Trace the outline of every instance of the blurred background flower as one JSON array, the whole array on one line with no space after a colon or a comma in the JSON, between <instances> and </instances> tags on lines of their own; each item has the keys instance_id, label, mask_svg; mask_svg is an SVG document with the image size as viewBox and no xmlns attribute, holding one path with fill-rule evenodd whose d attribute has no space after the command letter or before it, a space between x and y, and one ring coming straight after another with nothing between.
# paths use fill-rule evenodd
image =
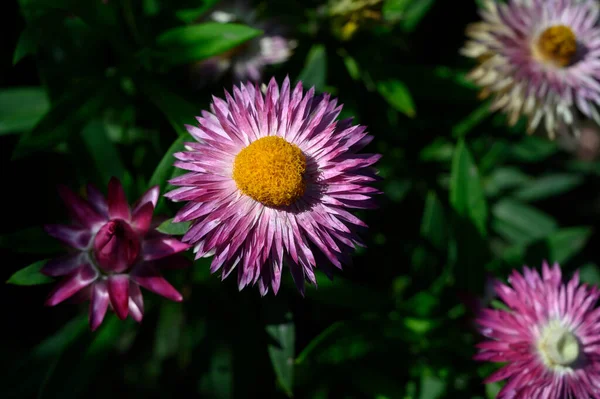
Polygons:
<instances>
[{"instance_id":1,"label":"blurred background flower","mask_svg":"<svg viewBox=\"0 0 600 399\"><path fill-rule=\"evenodd\" d=\"M283 63L289 59L296 44L295 40L289 39L284 36L285 32L284 26L272 20L262 20L257 14L256 9L252 8L248 0L228 0L220 2L211 9L207 11L207 15L198 20L205 22L211 21L221 23L243 23L263 31L261 35L234 48L209 59L195 63L192 67L192 80L201 87L207 83L217 81L227 73L231 74L234 83L249 80L259 83L263 77L263 70L270 65Z\"/></svg>"},{"instance_id":2,"label":"blurred background flower","mask_svg":"<svg viewBox=\"0 0 600 399\"><path fill-rule=\"evenodd\" d=\"M596 1L588 0L584 1L576 0L527 1L513 0L503 3L493 0L485 0L481 9L482 21L469 26L466 32L470 39L461 51L463 55L476 59L479 65L467 76L482 88L481 98L492 96L491 110L501 110L507 114L509 124L514 125L522 115L528 119L528 132L533 133L540 125L551 138L555 137L558 124L564 124L576 130L580 117L591 118L600 124L600 114L597 109L600 96L600 84L597 77L600 72L600 28L598 24L599 6Z\"/></svg>"}]
</instances>

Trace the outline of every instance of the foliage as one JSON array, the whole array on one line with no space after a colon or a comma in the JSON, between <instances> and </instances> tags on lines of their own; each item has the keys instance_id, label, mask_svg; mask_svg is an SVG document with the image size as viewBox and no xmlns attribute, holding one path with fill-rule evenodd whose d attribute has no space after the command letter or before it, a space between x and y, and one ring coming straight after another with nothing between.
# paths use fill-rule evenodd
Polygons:
<instances>
[{"instance_id":1,"label":"foliage","mask_svg":"<svg viewBox=\"0 0 600 399\"><path fill-rule=\"evenodd\" d=\"M168 271L169 280L184 293L184 303L174 305L149 294L144 323L121 322L113 316L94 334L85 329L85 305L41 308L50 286L39 272L43 262L60 252L60 246L44 235L39 226L67 219L53 186L61 182L81 190L89 181L105 189L110 175L120 177L131 200L156 183L163 192L172 188L167 181L176 176L172 155L191 140L184 127L232 82L230 77L200 89L190 78L190 64L234 49L263 34L261 28L237 22L222 24L200 20L217 1L19 0L18 31L14 31L11 80L0 89L0 138L3 144L5 210L16 217L1 227L0 249L6 258L4 302L8 303L9 337L3 341L2 397L105 397L113 394L157 398L182 393L185 397L244 398L251 397L492 398L500 386L480 382L494 367L471 361L477 336L472 320L472 304L485 296L487 276L504 279L511 269L526 264L537 268L543 259L561 262L568 273L582 266L582 279L598 284L600 277L591 243L598 239L597 185L600 179L600 162L580 160L556 142L525 134L523 124L508 129L504 116L492 114L463 76L471 64L458 55L466 23L477 20L475 1L462 2L459 14L453 2L437 0L376 0L369 18L333 20L322 1L265 1L254 4L263 18L278 18L298 44L291 59L266 71L281 81L286 75L338 97L344 106L340 118L353 117L376 137L367 149L384 154L378 167L383 178L379 210L360 213L370 228L362 235L368 245L354 256L354 265L336 273L332 282L318 272L319 288L310 287L302 299L286 271L279 296L260 298L257 289L238 292L234 279L224 281L209 272L207 259L196 260L192 269ZM188 226L171 222L178 206L161 198L158 211L166 217L159 231L182 235ZM341 38L337 30L354 23L357 30Z\"/></svg>"}]
</instances>

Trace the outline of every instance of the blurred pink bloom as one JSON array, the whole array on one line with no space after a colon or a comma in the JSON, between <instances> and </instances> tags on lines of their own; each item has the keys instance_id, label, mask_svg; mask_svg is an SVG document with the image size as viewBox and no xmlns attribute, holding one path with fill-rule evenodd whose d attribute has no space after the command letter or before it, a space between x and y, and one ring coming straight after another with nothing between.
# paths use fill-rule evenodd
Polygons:
<instances>
[{"instance_id":1,"label":"blurred pink bloom","mask_svg":"<svg viewBox=\"0 0 600 399\"><path fill-rule=\"evenodd\" d=\"M187 261L181 256L171 256L187 249L188 245L156 231L157 223L153 223L152 218L159 194L159 186L151 187L130 209L121 184L117 179L113 178L109 183L107 200L95 187L88 185L86 201L64 186L59 187L59 193L66 204L73 220L73 225L48 225L44 228L52 236L62 241L73 249L71 253L61 258L50 260L41 271L48 276L64 276L47 299L46 305L54 306L77 294L79 299L90 299L90 326L93 331L101 324L108 308L112 308L120 319L124 319L130 314L138 323L143 317L143 300L140 286L174 301L182 301L182 296L160 275L160 267L178 267L187 265Z\"/></svg>"},{"instance_id":2,"label":"blurred pink bloom","mask_svg":"<svg viewBox=\"0 0 600 399\"><path fill-rule=\"evenodd\" d=\"M474 359L482 361L501 362L508 363L486 379L486 383L507 380L506 384L498 394L497 398L516 399L545 398L552 399L581 398L600 398L600 309L596 305L600 292L597 288L580 284L577 272L567 284L563 284L560 267L557 263L551 268L544 262L541 274L525 266L523 275L514 270L507 285L496 281L495 292L510 310L485 309L481 311L477 320L481 333L488 339L477 345L479 351Z\"/></svg>"}]
</instances>

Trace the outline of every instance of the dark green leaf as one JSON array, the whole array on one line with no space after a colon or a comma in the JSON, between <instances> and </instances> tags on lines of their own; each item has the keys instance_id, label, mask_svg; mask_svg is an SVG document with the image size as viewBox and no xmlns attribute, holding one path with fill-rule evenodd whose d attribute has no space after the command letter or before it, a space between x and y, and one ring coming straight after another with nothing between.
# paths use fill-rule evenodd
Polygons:
<instances>
[{"instance_id":1,"label":"dark green leaf","mask_svg":"<svg viewBox=\"0 0 600 399\"><path fill-rule=\"evenodd\" d=\"M435 1L436 0L420 0L416 1L412 1L410 6L407 9L403 17L402 26L406 31L411 32L417 27L419 23L422 19L427 13Z\"/></svg>"},{"instance_id":2,"label":"dark green leaf","mask_svg":"<svg viewBox=\"0 0 600 399\"><path fill-rule=\"evenodd\" d=\"M191 223L189 222L173 223L173 218L167 220L157 227L156 231L157 230L162 233L170 235L182 235L186 233L189 229Z\"/></svg>"},{"instance_id":3,"label":"dark green leaf","mask_svg":"<svg viewBox=\"0 0 600 399\"><path fill-rule=\"evenodd\" d=\"M477 168L471 155L464 142L460 141L454 153L452 164L450 188L450 202L459 215L470 219L477 228L480 234L485 234L486 230L487 216L487 207L482 186Z\"/></svg>"},{"instance_id":4,"label":"dark green leaf","mask_svg":"<svg viewBox=\"0 0 600 399\"><path fill-rule=\"evenodd\" d=\"M521 186L525 185L532 181L532 178L522 172L518 168L510 167L501 167L493 170L490 176L485 180L485 190L487 195L491 196L495 196L504 190L512 189Z\"/></svg>"},{"instance_id":5,"label":"dark green leaf","mask_svg":"<svg viewBox=\"0 0 600 399\"><path fill-rule=\"evenodd\" d=\"M595 286L600 286L600 269L597 264L593 263L587 263L579 268L580 274L580 278L582 282Z\"/></svg>"},{"instance_id":6,"label":"dark green leaf","mask_svg":"<svg viewBox=\"0 0 600 399\"><path fill-rule=\"evenodd\" d=\"M180 135L189 136L184 126L186 124L191 124L195 121L194 116L198 114L198 109L194 104L188 101L177 94L171 91L165 86L149 79L145 79L142 85L142 89L149 98L152 103L165 115L175 131Z\"/></svg>"},{"instance_id":7,"label":"dark green leaf","mask_svg":"<svg viewBox=\"0 0 600 399\"><path fill-rule=\"evenodd\" d=\"M34 54L37 48L37 45L34 38L32 33L30 29L25 29L21 34L17 43L13 56L13 65L15 65L22 59L28 55Z\"/></svg>"},{"instance_id":8,"label":"dark green leaf","mask_svg":"<svg viewBox=\"0 0 600 399\"><path fill-rule=\"evenodd\" d=\"M175 302L163 301L160 307L160 313L156 330L154 346L154 354L156 358L162 360L174 355L178 350L183 324L183 309L181 304Z\"/></svg>"},{"instance_id":9,"label":"dark green leaf","mask_svg":"<svg viewBox=\"0 0 600 399\"><path fill-rule=\"evenodd\" d=\"M46 92L42 87L20 87L0 90L0 135L11 133L16 133L32 129L42 118L48 111L50 107Z\"/></svg>"},{"instance_id":10,"label":"dark green leaf","mask_svg":"<svg viewBox=\"0 0 600 399\"><path fill-rule=\"evenodd\" d=\"M558 226L554 219L542 212L530 206L514 200L505 199L499 202L493 207L492 212L494 218L491 224L497 232L505 238L516 244L523 245L545 237L557 230Z\"/></svg>"},{"instance_id":11,"label":"dark green leaf","mask_svg":"<svg viewBox=\"0 0 600 399\"><path fill-rule=\"evenodd\" d=\"M463 137L471 131L486 119L491 113L489 109L490 105L489 102L485 102L460 122L452 128L452 135L455 137Z\"/></svg>"},{"instance_id":12,"label":"dark green leaf","mask_svg":"<svg viewBox=\"0 0 600 399\"><path fill-rule=\"evenodd\" d=\"M7 281L7 283L17 285L25 286L45 284L50 283L55 280L42 274L41 270L45 264L46 264L47 260L43 260L34 263L24 268L19 270L12 275Z\"/></svg>"},{"instance_id":13,"label":"dark green leaf","mask_svg":"<svg viewBox=\"0 0 600 399\"><path fill-rule=\"evenodd\" d=\"M159 185L161 194L163 193L167 185L167 181L173 173L173 164L175 160L172 154L184 150L184 142L188 141L192 141L188 133L177 138L165 154L151 177L148 185L150 186ZM164 200L162 194L157 205L157 209L160 207Z\"/></svg>"},{"instance_id":14,"label":"dark green leaf","mask_svg":"<svg viewBox=\"0 0 600 399\"><path fill-rule=\"evenodd\" d=\"M304 67L299 75L298 80L303 82L303 87L309 87L314 86L317 91L324 91L325 89L327 73L327 54L324 46L320 44L317 44L312 46L307 56Z\"/></svg>"},{"instance_id":15,"label":"dark green leaf","mask_svg":"<svg viewBox=\"0 0 600 399\"><path fill-rule=\"evenodd\" d=\"M389 80L387 81L378 82L377 87L379 92L394 109L412 118L416 115L415 107L410 93L405 84L398 80Z\"/></svg>"},{"instance_id":16,"label":"dark green leaf","mask_svg":"<svg viewBox=\"0 0 600 399\"><path fill-rule=\"evenodd\" d=\"M183 9L176 11L176 15L178 19L187 24L191 24L198 21L198 19L202 17L210 8L217 4L219 0L204 0L202 6L191 9Z\"/></svg>"},{"instance_id":17,"label":"dark green leaf","mask_svg":"<svg viewBox=\"0 0 600 399\"><path fill-rule=\"evenodd\" d=\"M564 263L566 262L580 251L581 251L588 241L592 233L592 229L587 227L576 227L572 228L562 229L552 234L548 237L547 244L550 250L549 261L554 262Z\"/></svg>"},{"instance_id":18,"label":"dark green leaf","mask_svg":"<svg viewBox=\"0 0 600 399\"><path fill-rule=\"evenodd\" d=\"M436 376L432 375L423 375L421 379L421 383L419 399L437 399L443 396L446 389L446 384L443 380Z\"/></svg>"},{"instance_id":19,"label":"dark green leaf","mask_svg":"<svg viewBox=\"0 0 600 399\"><path fill-rule=\"evenodd\" d=\"M578 175L570 174L554 174L542 177L533 181L513 194L515 198L525 201L534 201L565 193L584 182L583 181L583 177Z\"/></svg>"},{"instance_id":20,"label":"dark green leaf","mask_svg":"<svg viewBox=\"0 0 600 399\"><path fill-rule=\"evenodd\" d=\"M174 65L206 59L237 47L254 38L260 36L263 32L245 25L229 23L222 23L210 22L200 24L178 27L165 32L158 37L157 41L160 47L163 49L161 54L164 61L170 65Z\"/></svg>"},{"instance_id":21,"label":"dark green leaf","mask_svg":"<svg viewBox=\"0 0 600 399\"><path fill-rule=\"evenodd\" d=\"M447 234L446 224L443 206L433 191L429 191L426 199L424 212L421 224L421 235L426 238L428 238L435 248L441 249L445 246Z\"/></svg>"},{"instance_id":22,"label":"dark green leaf","mask_svg":"<svg viewBox=\"0 0 600 399\"><path fill-rule=\"evenodd\" d=\"M398 20L402 18L405 11L411 2L411 0L385 0L382 8L382 12L384 20L389 21L394 21Z\"/></svg>"},{"instance_id":23,"label":"dark green leaf","mask_svg":"<svg viewBox=\"0 0 600 399\"><path fill-rule=\"evenodd\" d=\"M279 383L288 396L292 397L294 377L295 333L295 327L290 315L287 316L289 321L276 324L267 325L266 330L273 342L268 345L268 352L276 375Z\"/></svg>"},{"instance_id":24,"label":"dark green leaf","mask_svg":"<svg viewBox=\"0 0 600 399\"><path fill-rule=\"evenodd\" d=\"M95 164L102 182L108 182L112 176L122 180L126 171L115 145L111 142L107 136L106 126L101 121L93 121L84 128L81 135L89 153Z\"/></svg>"},{"instance_id":25,"label":"dark green leaf","mask_svg":"<svg viewBox=\"0 0 600 399\"><path fill-rule=\"evenodd\" d=\"M299 364L303 363L312 353L314 351L318 349L322 344L330 339L330 337L336 337L341 329L345 326L343 322L335 322L324 330L307 345L304 350L300 353L296 359L296 363Z\"/></svg>"},{"instance_id":26,"label":"dark green leaf","mask_svg":"<svg viewBox=\"0 0 600 399\"><path fill-rule=\"evenodd\" d=\"M511 146L511 152L514 159L523 162L539 162L555 154L558 150L556 143L537 137L527 136L518 143Z\"/></svg>"}]
</instances>

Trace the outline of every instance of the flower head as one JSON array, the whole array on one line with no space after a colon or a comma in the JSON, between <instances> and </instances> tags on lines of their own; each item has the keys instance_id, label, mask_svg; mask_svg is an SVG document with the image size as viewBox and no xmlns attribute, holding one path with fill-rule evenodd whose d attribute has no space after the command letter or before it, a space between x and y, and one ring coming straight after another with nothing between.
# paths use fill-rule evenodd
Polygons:
<instances>
[{"instance_id":1,"label":"flower head","mask_svg":"<svg viewBox=\"0 0 600 399\"><path fill-rule=\"evenodd\" d=\"M303 292L305 279L316 285L314 267L332 264L339 268L349 260L348 253L361 243L356 235L357 226L365 226L363 222L349 212L349 208L370 208L374 206L372 196L379 191L369 185L378 178L372 166L380 155L359 153L372 139L362 126L351 126L351 120L335 121L342 108L326 94L315 97L313 88L304 95L301 82L293 90L287 77L281 87L272 78L264 94L252 84L243 84L233 89L233 96L226 92L224 100L214 97L210 112L203 112L198 127L188 126L188 131L199 143L186 143L186 151L177 153L175 166L191 172L171 180L172 184L181 187L165 195L173 200L188 202L175 217L175 221L193 221L182 241L192 244L197 258L215 255L211 267L212 273L220 269L224 279L237 267L239 288L258 283L262 296L271 288L277 294L284 261L288 264L298 289Z\"/></svg>"},{"instance_id":2,"label":"flower head","mask_svg":"<svg viewBox=\"0 0 600 399\"><path fill-rule=\"evenodd\" d=\"M525 266L523 276L515 270L509 279L510 286L497 282L494 287L496 292L509 310L484 309L480 314L477 321L486 340L478 345L479 353L475 356L477 360L508 363L486 379L486 383L507 379L507 383L498 394L498 398L524 399L529 398L599 398L600 386L600 310L596 305L600 292L596 287L589 287L579 282L578 272L566 285L562 281L561 271L557 263L551 268L544 262L541 274Z\"/></svg>"},{"instance_id":3,"label":"flower head","mask_svg":"<svg viewBox=\"0 0 600 399\"><path fill-rule=\"evenodd\" d=\"M225 73L230 72L235 82L250 80L256 82L261 81L264 68L269 65L281 64L290 58L296 42L285 37L280 26L269 21L262 21L257 19L255 11L249 7L246 1L238 1L221 2L218 7L210 12L205 19L213 22L226 23L242 23L263 30L264 34L222 54L200 62L193 66L193 74L200 85L220 79Z\"/></svg>"},{"instance_id":4,"label":"flower head","mask_svg":"<svg viewBox=\"0 0 600 399\"><path fill-rule=\"evenodd\" d=\"M478 60L478 66L467 76L483 89L482 97L493 96L492 110L501 110L508 115L510 124L514 125L522 115L528 119L528 132L533 133L539 125L543 125L550 137L554 138L558 126L564 124L577 134L577 121L582 115L600 122L598 107L600 103L600 29L598 25L599 7L596 0L510 0L506 3L501 3L496 0L485 0L481 14L483 21L469 27L466 32L470 39L462 50L462 54Z\"/></svg>"},{"instance_id":5,"label":"flower head","mask_svg":"<svg viewBox=\"0 0 600 399\"><path fill-rule=\"evenodd\" d=\"M140 286L174 301L181 301L182 297L159 273L159 269L164 266L170 267L184 265L185 259L174 255L188 248L186 244L156 231L156 223L151 222L160 189L156 186L147 191L130 209L120 182L113 178L109 183L107 200L94 186L88 186L86 201L61 185L59 192L73 219L73 225L45 225L47 233L72 247L73 251L67 256L49 261L41 271L48 276L65 276L57 285L46 301L47 306L54 306L77 294L81 298L90 300L90 325L93 331L100 325L110 305L120 319L124 319L130 314L138 323L143 317L143 301Z\"/></svg>"}]
</instances>

